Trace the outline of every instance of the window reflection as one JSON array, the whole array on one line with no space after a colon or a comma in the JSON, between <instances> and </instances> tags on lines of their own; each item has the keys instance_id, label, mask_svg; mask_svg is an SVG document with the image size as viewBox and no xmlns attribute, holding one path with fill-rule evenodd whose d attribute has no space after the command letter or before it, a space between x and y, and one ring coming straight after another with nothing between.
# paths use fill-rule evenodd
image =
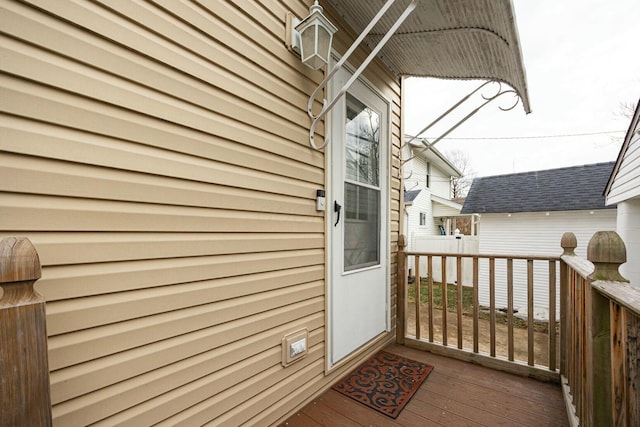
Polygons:
<instances>
[{"instance_id":1,"label":"window reflection","mask_svg":"<svg viewBox=\"0 0 640 427\"><path fill-rule=\"evenodd\" d=\"M375 186L379 186L379 149L380 127L380 115L347 93L346 99L347 107L346 132L346 179Z\"/></svg>"},{"instance_id":2,"label":"window reflection","mask_svg":"<svg viewBox=\"0 0 640 427\"><path fill-rule=\"evenodd\" d=\"M344 256L344 269L348 271L380 264L380 217L379 162L380 115L348 93L346 98L347 108L345 148L346 174L344 191L345 203Z\"/></svg>"}]
</instances>

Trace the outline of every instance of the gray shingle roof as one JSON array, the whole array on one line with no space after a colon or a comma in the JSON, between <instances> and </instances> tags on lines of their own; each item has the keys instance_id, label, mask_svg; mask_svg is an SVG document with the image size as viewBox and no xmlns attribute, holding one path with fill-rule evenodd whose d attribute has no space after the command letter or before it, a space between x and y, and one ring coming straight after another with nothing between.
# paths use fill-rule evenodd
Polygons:
<instances>
[{"instance_id":1,"label":"gray shingle roof","mask_svg":"<svg viewBox=\"0 0 640 427\"><path fill-rule=\"evenodd\" d=\"M603 192L613 168L615 162L607 162L580 166L478 178L474 179L461 213L506 213L552 211L587 210L612 208L616 206L605 206L605 200Z\"/></svg>"},{"instance_id":2,"label":"gray shingle roof","mask_svg":"<svg viewBox=\"0 0 640 427\"><path fill-rule=\"evenodd\" d=\"M404 199L405 203L409 203L413 202L418 195L421 191L422 190L414 190L410 191L406 191L404 195Z\"/></svg>"}]
</instances>

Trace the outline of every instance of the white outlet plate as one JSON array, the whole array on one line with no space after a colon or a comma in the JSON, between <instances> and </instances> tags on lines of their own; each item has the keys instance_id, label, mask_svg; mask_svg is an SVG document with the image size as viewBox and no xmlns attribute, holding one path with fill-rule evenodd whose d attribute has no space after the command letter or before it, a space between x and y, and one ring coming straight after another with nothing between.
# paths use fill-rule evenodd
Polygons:
<instances>
[{"instance_id":1,"label":"white outlet plate","mask_svg":"<svg viewBox=\"0 0 640 427\"><path fill-rule=\"evenodd\" d=\"M285 367L307 355L308 351L308 329L304 329L288 334L283 337L281 345L282 345L282 359L281 363Z\"/></svg>"},{"instance_id":2,"label":"white outlet plate","mask_svg":"<svg viewBox=\"0 0 640 427\"><path fill-rule=\"evenodd\" d=\"M290 357L293 358L298 355L307 351L306 342L306 338L302 339L291 343L289 348L290 350Z\"/></svg>"}]
</instances>

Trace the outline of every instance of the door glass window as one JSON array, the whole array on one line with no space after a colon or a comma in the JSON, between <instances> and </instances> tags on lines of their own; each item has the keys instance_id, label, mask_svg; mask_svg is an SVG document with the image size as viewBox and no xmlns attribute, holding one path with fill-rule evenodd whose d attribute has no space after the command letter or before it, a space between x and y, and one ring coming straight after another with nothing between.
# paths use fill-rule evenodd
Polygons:
<instances>
[{"instance_id":1,"label":"door glass window","mask_svg":"<svg viewBox=\"0 0 640 427\"><path fill-rule=\"evenodd\" d=\"M345 218L344 231L344 270L348 271L380 264L380 184L379 180L380 156L379 144L380 140L380 114L370 108L348 93L346 99L346 112L345 167L346 173L344 187Z\"/></svg>"},{"instance_id":2,"label":"door glass window","mask_svg":"<svg viewBox=\"0 0 640 427\"><path fill-rule=\"evenodd\" d=\"M348 93L346 97L347 107L346 130L346 179L352 181L375 186L379 186L379 152L380 130L380 115Z\"/></svg>"}]
</instances>

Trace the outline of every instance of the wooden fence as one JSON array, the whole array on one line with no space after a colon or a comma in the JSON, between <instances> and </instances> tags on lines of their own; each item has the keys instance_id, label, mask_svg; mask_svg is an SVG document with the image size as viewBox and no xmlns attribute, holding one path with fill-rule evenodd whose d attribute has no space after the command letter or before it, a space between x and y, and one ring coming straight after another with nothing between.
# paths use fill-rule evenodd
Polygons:
<instances>
[{"instance_id":1,"label":"wooden fence","mask_svg":"<svg viewBox=\"0 0 640 427\"><path fill-rule=\"evenodd\" d=\"M561 246L564 252L559 259L560 271L560 352L559 370L556 366L555 329L556 258L523 257L496 255L473 255L473 288L472 331L463 331L462 286L456 286L457 305L450 313L443 308L440 323L442 333L440 342L434 341L434 290L439 287L442 295L441 307L447 307L446 276L436 285L431 278L431 266L434 258L439 258L444 272L449 258L461 266L460 260L468 255L454 254L406 252L404 235L399 239L397 341L405 345L540 379L561 381L570 422L576 426L640 426L640 284L630 284L618 272L619 266L626 261L626 250L620 237L614 232L597 232L589 242L586 260L576 256L574 250L577 246L575 235L567 233L562 237ZM536 365L533 335L532 303L533 263L542 261L549 264L549 325L548 366L543 367ZM527 285L529 298L527 325L527 359L525 364L513 358L513 262L524 260L528 267ZM495 353L496 308L493 303L495 288L495 260L505 258L507 263L508 303L507 309L508 357L501 357ZM490 331L488 352L479 351L478 263L485 258L489 264L489 289L491 300L488 319ZM416 267L421 257L427 258L427 271L423 274L417 269L413 283L409 283L406 266L408 257L414 257ZM449 314L456 317L457 343L449 344L447 331ZM472 335L472 345L466 348L462 342L465 332ZM410 313L415 323L414 330L406 330ZM423 330L421 318L423 312L427 317L427 327ZM422 291L427 292L426 308L421 297ZM420 275L426 276L426 285L421 285Z\"/></svg>"},{"instance_id":2,"label":"wooden fence","mask_svg":"<svg viewBox=\"0 0 640 427\"><path fill-rule=\"evenodd\" d=\"M561 322L562 326L561 355L561 372L564 394L572 424L584 426L640 426L640 284L631 285L619 274L618 267L626 261L626 250L622 241L614 231L596 233L589 243L587 251L588 261L575 256L573 249L577 246L575 235L566 232L562 239L564 253L561 258Z\"/></svg>"},{"instance_id":3,"label":"wooden fence","mask_svg":"<svg viewBox=\"0 0 640 427\"><path fill-rule=\"evenodd\" d=\"M521 256L511 256L491 254L467 254L412 252L406 251L404 236L400 236L398 263L399 272L397 341L411 347L424 349L436 353L481 364L489 367L549 381L560 381L557 365L556 303L557 295L556 273L560 257ZM535 330L539 324L534 317L534 263L541 263L547 266L548 301L547 338L546 349L536 349ZM504 315L507 345L504 354L497 354L497 338L496 275L496 264L498 260L506 263L507 304ZM526 356L519 360L515 355L515 310L513 304L514 289L516 285L526 286L527 295L526 338ZM449 306L446 283L462 283L462 267L464 258L472 262L473 282L471 287L473 294L471 312L463 313L463 286L455 286L456 306L450 311L444 308ZM489 291L489 306L482 317L479 302L479 266L481 262L488 263L489 275L487 284L482 284ZM513 276L514 262L526 264L527 279L525 284L514 284ZM433 267L435 259L441 263L442 281L435 283L433 277ZM406 266L411 257L415 269L413 283L409 282ZM488 342L483 342L480 332L480 324L488 323ZM449 345L449 323L454 323L456 343ZM456 263L456 277L447 277L447 263ZM464 330L464 317L471 317L471 330ZM439 293L442 300L437 308L434 302L434 293ZM420 271L421 259L426 259L426 271ZM439 341L434 330L436 325L441 332ZM408 331L409 319L416 326ZM539 361L540 351L544 352L544 362ZM449 322L449 316L454 316L455 321ZM421 293L426 291L426 299Z\"/></svg>"}]
</instances>

